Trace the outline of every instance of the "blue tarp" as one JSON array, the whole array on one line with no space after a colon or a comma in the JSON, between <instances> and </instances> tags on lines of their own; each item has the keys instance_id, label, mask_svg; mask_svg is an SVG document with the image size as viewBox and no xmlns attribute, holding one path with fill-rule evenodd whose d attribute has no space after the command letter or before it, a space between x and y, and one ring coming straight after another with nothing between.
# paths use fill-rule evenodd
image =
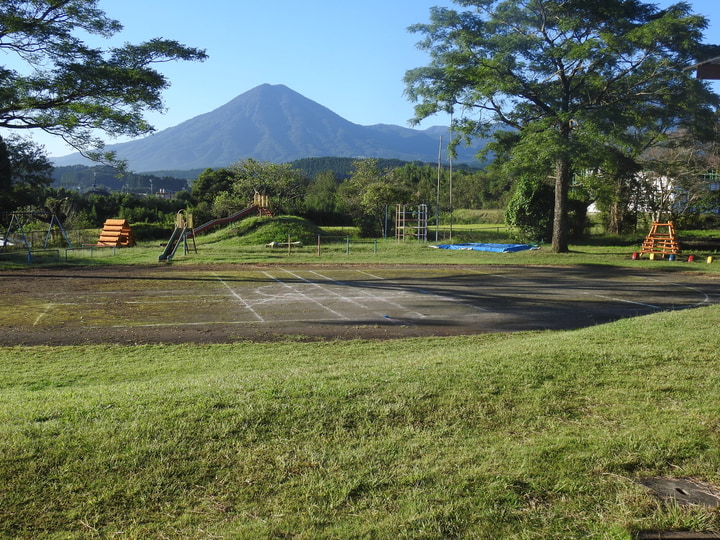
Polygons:
<instances>
[{"instance_id":1,"label":"blue tarp","mask_svg":"<svg viewBox=\"0 0 720 540\"><path fill-rule=\"evenodd\" d=\"M521 251L533 249L539 249L535 246L524 244L502 244L480 243L465 243L463 244L451 244L432 246L430 246L438 249L459 250L470 250L492 252L500 252L504 253Z\"/></svg>"}]
</instances>

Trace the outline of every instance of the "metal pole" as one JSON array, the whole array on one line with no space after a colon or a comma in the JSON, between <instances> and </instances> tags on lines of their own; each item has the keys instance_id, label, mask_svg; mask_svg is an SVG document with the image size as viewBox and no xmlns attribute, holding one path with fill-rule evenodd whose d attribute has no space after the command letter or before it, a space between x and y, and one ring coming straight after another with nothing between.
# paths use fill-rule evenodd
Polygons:
<instances>
[{"instance_id":1,"label":"metal pole","mask_svg":"<svg viewBox=\"0 0 720 540\"><path fill-rule=\"evenodd\" d=\"M383 236L384 240L387 240L388 230L388 205L385 205L385 216L384 225Z\"/></svg>"},{"instance_id":2,"label":"metal pole","mask_svg":"<svg viewBox=\"0 0 720 540\"><path fill-rule=\"evenodd\" d=\"M437 179L436 201L435 216L435 241L438 242L439 236L439 219L440 197L440 191L441 169L442 147L442 136L441 134L440 139L438 156Z\"/></svg>"},{"instance_id":3,"label":"metal pole","mask_svg":"<svg viewBox=\"0 0 720 540\"><path fill-rule=\"evenodd\" d=\"M449 237L452 242L452 238L453 214L453 198L452 188L453 174L452 153L453 152L449 151L449 195L450 217L450 228ZM453 121L452 110L450 116L450 138L452 143L453 137Z\"/></svg>"}]
</instances>

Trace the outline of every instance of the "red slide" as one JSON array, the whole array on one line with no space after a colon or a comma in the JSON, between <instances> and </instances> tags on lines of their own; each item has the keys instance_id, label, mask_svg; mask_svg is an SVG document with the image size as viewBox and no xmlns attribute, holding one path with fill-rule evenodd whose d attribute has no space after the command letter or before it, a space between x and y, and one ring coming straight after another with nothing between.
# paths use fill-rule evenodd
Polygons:
<instances>
[{"instance_id":1,"label":"red slide","mask_svg":"<svg viewBox=\"0 0 720 540\"><path fill-rule=\"evenodd\" d=\"M227 224L242 218L259 208L255 205L252 205L225 218L216 219L205 223L193 229L193 235L197 235L210 229L216 226Z\"/></svg>"}]
</instances>

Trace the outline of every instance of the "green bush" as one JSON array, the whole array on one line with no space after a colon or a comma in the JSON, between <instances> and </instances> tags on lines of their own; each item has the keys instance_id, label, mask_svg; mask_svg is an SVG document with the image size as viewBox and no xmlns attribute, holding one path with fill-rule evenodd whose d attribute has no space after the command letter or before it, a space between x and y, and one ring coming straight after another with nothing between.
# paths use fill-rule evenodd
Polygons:
<instances>
[{"instance_id":1,"label":"green bush","mask_svg":"<svg viewBox=\"0 0 720 540\"><path fill-rule=\"evenodd\" d=\"M505 215L507 225L518 230L522 240L534 242L538 241L549 240L552 236L554 197L553 188L541 179L527 177L523 177L518 183L514 194L508 205Z\"/></svg>"},{"instance_id":2,"label":"green bush","mask_svg":"<svg viewBox=\"0 0 720 540\"><path fill-rule=\"evenodd\" d=\"M720 215L714 214L706 213L704 214L692 214L681 216L676 220L676 227L683 229L694 229L703 230L720 228Z\"/></svg>"},{"instance_id":3,"label":"green bush","mask_svg":"<svg viewBox=\"0 0 720 540\"><path fill-rule=\"evenodd\" d=\"M136 241L143 241L166 240L169 238L172 233L172 227L163 224L143 222L138 223L131 223L130 225L133 236Z\"/></svg>"}]
</instances>

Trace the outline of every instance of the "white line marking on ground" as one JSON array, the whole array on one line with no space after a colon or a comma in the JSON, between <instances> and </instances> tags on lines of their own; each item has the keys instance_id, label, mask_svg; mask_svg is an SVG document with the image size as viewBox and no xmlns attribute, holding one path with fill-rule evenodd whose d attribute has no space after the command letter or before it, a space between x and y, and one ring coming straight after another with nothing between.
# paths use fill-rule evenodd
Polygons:
<instances>
[{"instance_id":1,"label":"white line marking on ground","mask_svg":"<svg viewBox=\"0 0 720 540\"><path fill-rule=\"evenodd\" d=\"M139 305L144 305L148 304L152 305L163 304L186 304L190 303L197 304L198 302L197 298L188 297L187 299L177 300L170 300L148 301L126 301L122 303L126 304ZM218 298L224 299L227 298L227 295L223 296L214 295ZM89 303L86 305L103 304L98 302L97 302L95 303ZM203 301L207 301L207 297L203 296Z\"/></svg>"},{"instance_id":2,"label":"white line marking on ground","mask_svg":"<svg viewBox=\"0 0 720 540\"><path fill-rule=\"evenodd\" d=\"M274 319L271 321L211 321L187 322L149 323L129 324L123 324L103 326L97 325L83 327L90 329L111 328L122 329L141 328L155 328L178 327L208 326L223 325L254 325L260 322L273 325L278 324L293 323L297 323L299 319ZM337 324L337 319L314 319L311 321L300 321L314 324Z\"/></svg>"},{"instance_id":3,"label":"white line marking on ground","mask_svg":"<svg viewBox=\"0 0 720 540\"><path fill-rule=\"evenodd\" d=\"M656 282L668 286L672 286L689 290L698 293L703 297L702 301L691 304L682 304L688 307L695 307L704 305L710 302L710 298L707 293L695 287L683 284L663 281L655 278L646 277L642 279L645 279ZM641 302L631 301L603 295L593 294L594 296L619 302L634 304L655 309L664 309L660 306ZM593 293L586 293L587 294L591 294Z\"/></svg>"},{"instance_id":4,"label":"white line marking on ground","mask_svg":"<svg viewBox=\"0 0 720 540\"><path fill-rule=\"evenodd\" d=\"M239 301L247 309L261 322L265 322L264 318L260 315L238 294L217 274L213 272L213 275L230 291L231 295Z\"/></svg>"},{"instance_id":5,"label":"white line marking on ground","mask_svg":"<svg viewBox=\"0 0 720 540\"><path fill-rule=\"evenodd\" d=\"M687 289L698 293L703 296L703 300L694 304L689 305L692 307L703 305L709 303L710 299L709 295L700 289L688 285L669 282L664 282L658 279L648 278L650 280L678 287Z\"/></svg>"},{"instance_id":6,"label":"white line marking on ground","mask_svg":"<svg viewBox=\"0 0 720 540\"><path fill-rule=\"evenodd\" d=\"M605 295L595 294L590 293L586 292L585 294L590 295L597 297L617 302L626 303L648 307L654 309L662 309L660 306L639 302L622 299L617 298Z\"/></svg>"},{"instance_id":7,"label":"white line marking on ground","mask_svg":"<svg viewBox=\"0 0 720 540\"><path fill-rule=\"evenodd\" d=\"M281 269L281 270L302 281L319 289L324 292L334 296L345 302L350 303L365 310L370 310L369 306L365 305L354 299L332 290L331 289L316 282L311 281L297 274L286 269ZM309 272L323 278L332 283L339 284L338 282L320 275L316 272L311 271Z\"/></svg>"},{"instance_id":8,"label":"white line marking on ground","mask_svg":"<svg viewBox=\"0 0 720 540\"><path fill-rule=\"evenodd\" d=\"M405 312L406 314L415 315L419 318L425 318L426 315L410 309L405 305L395 302L366 290L364 289L356 288L355 290L372 299L381 301L390 305L397 309ZM314 271L309 272L340 286L346 287L350 286L346 282L338 281ZM378 315L381 315L377 312L374 312Z\"/></svg>"},{"instance_id":9,"label":"white line marking on ground","mask_svg":"<svg viewBox=\"0 0 720 540\"><path fill-rule=\"evenodd\" d=\"M311 296L307 295L301 291L289 284L273 276L267 272L263 271L262 273L279 284L289 289L304 299L315 304L332 313L341 319L345 320L349 320L349 317L330 308Z\"/></svg>"},{"instance_id":10,"label":"white line marking on ground","mask_svg":"<svg viewBox=\"0 0 720 540\"><path fill-rule=\"evenodd\" d=\"M439 294L418 287L413 289L415 292L427 295L432 296L470 308L474 310L485 312L491 312L488 309L472 304L454 298ZM358 271L359 273L367 275L375 279L379 279L379 280L397 284L395 281L377 276L364 271Z\"/></svg>"},{"instance_id":11,"label":"white line marking on ground","mask_svg":"<svg viewBox=\"0 0 720 540\"><path fill-rule=\"evenodd\" d=\"M39 314L36 318L33 324L33 326L37 326L41 319L45 317L54 306L55 304L51 303L47 303L45 307L44 311Z\"/></svg>"}]
</instances>

